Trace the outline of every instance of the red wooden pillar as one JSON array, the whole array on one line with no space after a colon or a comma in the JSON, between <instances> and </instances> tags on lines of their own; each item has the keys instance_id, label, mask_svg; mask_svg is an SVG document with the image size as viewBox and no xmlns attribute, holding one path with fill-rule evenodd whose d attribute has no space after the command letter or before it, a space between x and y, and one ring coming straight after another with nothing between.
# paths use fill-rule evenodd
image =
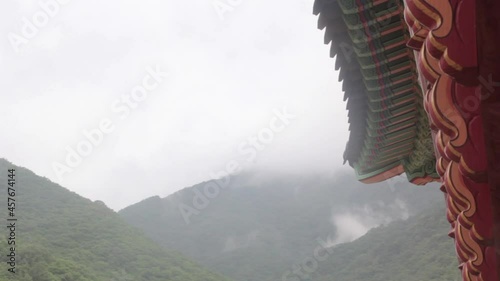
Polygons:
<instances>
[{"instance_id":1,"label":"red wooden pillar","mask_svg":"<svg viewBox=\"0 0 500 281\"><path fill-rule=\"evenodd\" d=\"M500 275L500 167L500 2L492 0L478 2L477 16L478 20L477 24L478 34L477 38L478 42L479 71L482 81L483 87L481 87L483 99L481 105L488 165L488 183L490 188L492 209L494 221L493 224L493 237L495 248L497 275Z\"/></svg>"}]
</instances>

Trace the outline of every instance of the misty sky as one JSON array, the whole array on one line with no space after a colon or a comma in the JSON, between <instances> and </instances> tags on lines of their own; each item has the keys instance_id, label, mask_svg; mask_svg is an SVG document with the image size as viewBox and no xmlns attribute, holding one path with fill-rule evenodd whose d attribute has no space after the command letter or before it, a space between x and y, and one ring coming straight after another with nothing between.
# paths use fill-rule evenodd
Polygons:
<instances>
[{"instance_id":1,"label":"misty sky","mask_svg":"<svg viewBox=\"0 0 500 281\"><path fill-rule=\"evenodd\" d=\"M329 58L329 47L323 44L323 32L317 29L317 19L312 13L313 0L284 1L242 0L200 0L186 1L152 0L131 1L119 0L65 0L66 4L52 7L45 23L39 1L23 1L5 0L0 5L0 46L1 124L0 155L17 165L24 166L92 200L102 200L110 207L117 210L153 195L165 196L179 189L211 178L211 174L223 170L230 161L238 163L245 169L255 168L293 172L330 171L342 166L342 155L348 136L346 111L340 84L334 69L334 60ZM87 140L84 131L91 132L99 127L102 122L110 129L82 160L61 178L54 172L54 162L65 165L68 149L75 150L79 143ZM132 91L145 84L150 88L140 101L130 99ZM23 35L27 21L32 24L37 19L40 27L27 33L32 39ZM260 134L268 143L259 143L258 149L251 145L249 139ZM291 118L283 122L276 115L285 108ZM162 72L156 81L151 76L151 71ZM56 0L40 0L44 3Z\"/></svg>"}]
</instances>

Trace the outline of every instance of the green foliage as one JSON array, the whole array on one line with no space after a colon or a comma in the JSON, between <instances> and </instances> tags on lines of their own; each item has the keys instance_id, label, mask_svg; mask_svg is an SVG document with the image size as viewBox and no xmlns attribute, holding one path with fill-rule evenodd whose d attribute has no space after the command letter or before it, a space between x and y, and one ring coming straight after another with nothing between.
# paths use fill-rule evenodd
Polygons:
<instances>
[{"instance_id":1,"label":"green foliage","mask_svg":"<svg viewBox=\"0 0 500 281\"><path fill-rule=\"evenodd\" d=\"M449 227L444 215L442 195L435 187L418 187L400 183L393 187L386 184L364 185L351 180L343 174L303 177L288 175L269 177L262 174L245 174L231 178L231 186L221 190L219 195L209 200L209 205L198 214L190 217L191 224L185 223L178 208L180 203L193 206L194 188L203 191L204 183L181 191L164 199L153 197L122 210L119 214L129 222L145 231L150 238L146 238L140 230L131 226L101 202L92 202L24 169L0 159L0 215L7 216L7 167L16 169L17 263L15 276L8 272L5 262L0 271L0 280L41 281L141 281L145 280L200 281L228 280L204 269L175 252L160 248L152 240L156 241L166 249L175 249L213 270L223 273L239 281L271 281L282 280L283 273L310 257L318 246L317 238L334 240L340 231L332 221L333 216L346 213L385 223L402 217L401 213L416 214L426 209L425 213L373 229L356 241L335 246L327 259L318 263L319 267L300 281L397 281L448 281L459 280L452 240L446 236ZM8 248L4 233L0 235L0 252L4 253ZM290 275L289 281L296 280L297 275Z\"/></svg>"},{"instance_id":2,"label":"green foliage","mask_svg":"<svg viewBox=\"0 0 500 281\"><path fill-rule=\"evenodd\" d=\"M334 248L329 259L321 263L318 270L311 275L311 280L318 281L357 281L361 280L380 281L420 281L424 280L431 281L450 281L461 280L458 268L458 262L454 252L453 240L447 236L449 225L446 219L444 207L440 205L405 221L398 221L386 226L373 229L366 235L354 242L340 245Z\"/></svg>"},{"instance_id":3,"label":"green foliage","mask_svg":"<svg viewBox=\"0 0 500 281\"><path fill-rule=\"evenodd\" d=\"M16 166L0 158L0 216L7 217L7 169L16 168L16 211L17 222L16 237L17 274L7 272L7 266L3 260L0 272L0 281L12 280L29 281L157 281L225 281L228 280L206 270L175 252L164 250L142 234L140 230L130 226L115 213L100 202L93 202L63 188L44 178L39 177L27 169ZM0 251L3 255L8 248L5 238L7 233L4 227L0 236Z\"/></svg>"},{"instance_id":4,"label":"green foliage","mask_svg":"<svg viewBox=\"0 0 500 281\"><path fill-rule=\"evenodd\" d=\"M239 281L270 281L281 280L283 273L310 256L318 245L317 239L331 240L338 236L340 231L332 221L332 217L337 214L351 214L368 220L363 223L386 223L444 203L442 194L435 185L424 187L417 186L401 181L391 187L388 183L365 185L355 181L352 177L344 174L302 176L290 175L276 175L271 177L263 173L249 173L232 177L229 186L222 189L216 198L209 199L208 207L199 210L199 214L190 216L190 223L186 224L179 209L181 203L192 207L196 189L202 193L206 183L187 188L166 198L152 197L129 207L119 212L126 221L144 230L148 236L166 248L175 249L213 270ZM453 248L450 240L443 239L442 254L447 257L453 256ZM357 260L357 267L365 268L367 260L360 257L365 252L359 252L359 256L352 256L348 259ZM336 274L329 274L325 270L325 275L317 276L331 281ZM386 241L386 248L379 251L390 251L394 247ZM355 280L372 280L368 273L364 278ZM428 267L443 265L429 264ZM448 232L444 230L440 234L444 235ZM424 280L441 280L439 279L420 279ZM421 256L416 259L427 259ZM409 264L408 268L416 269ZM380 271L385 268L375 268ZM443 223L444 228L448 225Z\"/></svg>"}]
</instances>

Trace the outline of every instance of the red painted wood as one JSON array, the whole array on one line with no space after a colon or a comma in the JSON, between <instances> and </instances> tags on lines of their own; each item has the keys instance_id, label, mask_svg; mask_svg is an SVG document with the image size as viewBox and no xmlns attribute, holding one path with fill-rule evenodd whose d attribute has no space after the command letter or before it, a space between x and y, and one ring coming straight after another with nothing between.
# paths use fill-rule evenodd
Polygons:
<instances>
[{"instance_id":1,"label":"red painted wood","mask_svg":"<svg viewBox=\"0 0 500 281\"><path fill-rule=\"evenodd\" d=\"M425 91L424 105L431 122L437 156L437 169L442 178L447 205L447 216L451 226L450 236L455 238L456 250L464 280L478 280L497 281L499 277L500 225L500 108L498 88L493 87L493 93L489 99L484 99L485 87L481 81L490 74L500 78L500 58L498 18L500 14L497 1L451 0L406 0L405 18L412 33L408 46L414 49L419 70L421 84Z\"/></svg>"}]
</instances>

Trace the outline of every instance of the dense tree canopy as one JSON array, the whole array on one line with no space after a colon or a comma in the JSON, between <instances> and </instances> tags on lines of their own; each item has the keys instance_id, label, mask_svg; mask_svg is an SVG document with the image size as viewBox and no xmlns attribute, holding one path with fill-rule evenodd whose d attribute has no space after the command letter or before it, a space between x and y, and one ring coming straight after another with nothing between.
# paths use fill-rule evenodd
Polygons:
<instances>
[{"instance_id":1,"label":"dense tree canopy","mask_svg":"<svg viewBox=\"0 0 500 281\"><path fill-rule=\"evenodd\" d=\"M15 275L7 271L7 265L3 261L0 272L0 280L41 281L140 281L144 280L159 281L226 281L228 280L206 270L175 252L163 249L144 236L140 230L129 225L101 202L93 202L63 188L27 170L0 159L0 216L7 217L7 170L12 168L16 169L16 203L15 214L17 218L16 239L16 250L17 262ZM2 227L0 250L2 257L8 248L5 238L8 232Z\"/></svg>"},{"instance_id":2,"label":"dense tree canopy","mask_svg":"<svg viewBox=\"0 0 500 281\"><path fill-rule=\"evenodd\" d=\"M16 168L15 202L16 228L16 275L7 271L7 264L3 263L0 280L41 281L138 281L146 280L199 281L225 281L229 280L204 269L170 249L175 249L213 270L239 281L272 281L279 280L298 281L394 281L398 280L419 281L445 281L458 280L457 262L453 250L453 241L445 235L449 227L444 215L442 196L435 187L416 187L400 182L395 185L382 184L369 186L356 183L343 174L303 177L288 175L245 174L232 178L230 186L222 189L191 217L188 225L179 210L180 203L194 208L192 200L205 189L207 182L178 192L166 198L153 197L122 210L119 215L106 207L104 203L86 199L5 160L0 161L0 206L6 219L9 211L7 207L8 169ZM347 229L367 228L382 224L355 241L339 240ZM7 252L7 229L0 237L0 252ZM319 245L324 259L315 259ZM138 228L130 226L127 221Z\"/></svg>"},{"instance_id":3,"label":"dense tree canopy","mask_svg":"<svg viewBox=\"0 0 500 281\"><path fill-rule=\"evenodd\" d=\"M374 229L354 242L340 245L332 249L333 254L325 262L321 263L318 270L312 274L310 280L319 281L398 281L402 280L409 281L452 281L461 280L458 268L458 262L454 250L453 240L447 236L449 225L446 219L444 205L441 204L405 221L397 221L385 226Z\"/></svg>"},{"instance_id":4,"label":"dense tree canopy","mask_svg":"<svg viewBox=\"0 0 500 281\"><path fill-rule=\"evenodd\" d=\"M194 207L193 199L198 199L210 183L203 183L180 191L166 198L152 197L118 212L129 222L141 228L154 240L165 247L175 249L213 270L239 281L269 281L282 280L283 274L312 254L320 239L331 244L335 242L344 242L363 229L405 218L444 203L442 194L435 185L423 187L411 185L405 181L367 185L357 182L349 175L340 172L329 175L315 175L305 176L262 173L246 173L231 178L229 186L221 189L218 195L207 198L208 204L189 217L189 224L184 220L179 207L184 205ZM438 257L445 260L447 264L429 263L428 268L438 267L453 271L449 261L454 258L452 241L446 237L448 224L444 220L444 214L439 214L433 225L423 224L423 228L415 228L415 235L426 236L430 232L437 237L424 244L410 243L414 236L409 237L402 231L411 224L398 224L402 237L392 237L379 250L382 256L398 247L407 247L410 252L415 248L415 259L423 261L428 259L423 252L439 250ZM352 269L357 266L371 272L397 269L404 264L387 264L387 269L370 265L373 261L361 258L367 253L353 243L353 249L345 259L355 263L341 266ZM322 275L315 275L314 280L352 280L337 276L336 265L328 267L328 263L343 259L346 254L335 251L328 260L320 264ZM407 273L417 269L417 263L404 265ZM402 245L394 246L391 241L401 241ZM389 235L381 234L376 239L380 239ZM365 276L361 281L373 280ZM432 247L433 243L437 243L440 247ZM375 240L372 246L381 243ZM349 243L340 249L349 248ZM420 279L425 280L441 280L437 279Z\"/></svg>"}]
</instances>

